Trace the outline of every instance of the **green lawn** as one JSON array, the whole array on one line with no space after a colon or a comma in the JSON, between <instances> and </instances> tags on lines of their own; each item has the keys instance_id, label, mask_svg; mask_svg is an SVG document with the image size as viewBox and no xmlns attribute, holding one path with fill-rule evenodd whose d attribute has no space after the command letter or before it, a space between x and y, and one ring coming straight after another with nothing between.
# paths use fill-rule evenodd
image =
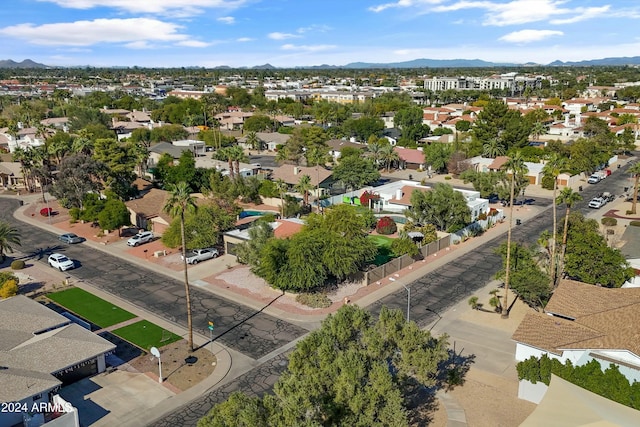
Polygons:
<instances>
[{"instance_id":1,"label":"green lawn","mask_svg":"<svg viewBox=\"0 0 640 427\"><path fill-rule=\"evenodd\" d=\"M374 260L371 262L377 266L383 265L395 257L391 251L391 244L394 239L386 236L378 235L368 235L367 238L373 240L378 247L378 252L374 259Z\"/></svg>"},{"instance_id":2,"label":"green lawn","mask_svg":"<svg viewBox=\"0 0 640 427\"><path fill-rule=\"evenodd\" d=\"M136 317L135 315L120 308L79 288L73 288L62 291L48 294L47 297L77 315L103 328L111 326Z\"/></svg>"},{"instance_id":3,"label":"green lawn","mask_svg":"<svg viewBox=\"0 0 640 427\"><path fill-rule=\"evenodd\" d=\"M152 347L156 347L158 348L183 339L177 335L165 330L154 324L145 320L140 321L112 331L112 333L143 349L148 351Z\"/></svg>"}]
</instances>

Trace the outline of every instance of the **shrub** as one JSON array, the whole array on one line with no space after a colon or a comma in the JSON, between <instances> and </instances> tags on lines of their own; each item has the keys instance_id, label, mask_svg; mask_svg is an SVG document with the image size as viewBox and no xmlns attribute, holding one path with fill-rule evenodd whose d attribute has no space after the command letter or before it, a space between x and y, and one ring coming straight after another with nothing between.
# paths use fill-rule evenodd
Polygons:
<instances>
[{"instance_id":1,"label":"shrub","mask_svg":"<svg viewBox=\"0 0 640 427\"><path fill-rule=\"evenodd\" d=\"M379 234L384 235L391 235L397 231L397 226L394 220L388 216L384 216L379 219L376 226L376 230Z\"/></svg>"},{"instance_id":2,"label":"shrub","mask_svg":"<svg viewBox=\"0 0 640 427\"><path fill-rule=\"evenodd\" d=\"M73 222L77 222L80 219L82 212L79 208L75 207L70 209L69 210L69 214Z\"/></svg>"},{"instance_id":3,"label":"shrub","mask_svg":"<svg viewBox=\"0 0 640 427\"><path fill-rule=\"evenodd\" d=\"M326 295L322 293L301 293L296 296L296 301L300 303L308 306L314 308L325 308L330 307L332 303L330 299Z\"/></svg>"},{"instance_id":4,"label":"shrub","mask_svg":"<svg viewBox=\"0 0 640 427\"><path fill-rule=\"evenodd\" d=\"M7 298L16 295L18 291L18 287L19 279L11 273L5 272L0 272L0 298Z\"/></svg>"},{"instance_id":5,"label":"shrub","mask_svg":"<svg viewBox=\"0 0 640 427\"><path fill-rule=\"evenodd\" d=\"M624 213L626 213L626 215L632 215L633 213L633 211L632 210L628 210Z\"/></svg>"},{"instance_id":6,"label":"shrub","mask_svg":"<svg viewBox=\"0 0 640 427\"><path fill-rule=\"evenodd\" d=\"M640 226L640 221L632 221L628 224L631 226Z\"/></svg>"},{"instance_id":7,"label":"shrub","mask_svg":"<svg viewBox=\"0 0 640 427\"><path fill-rule=\"evenodd\" d=\"M53 212L52 208L46 207L44 208L42 208L39 212L41 216L50 216Z\"/></svg>"},{"instance_id":8,"label":"shrub","mask_svg":"<svg viewBox=\"0 0 640 427\"><path fill-rule=\"evenodd\" d=\"M486 220L487 218L487 214L483 212L479 214L477 219L480 220Z\"/></svg>"},{"instance_id":9,"label":"shrub","mask_svg":"<svg viewBox=\"0 0 640 427\"><path fill-rule=\"evenodd\" d=\"M601 224L604 226L616 226L617 224L617 219L615 218L607 217L603 217L601 220Z\"/></svg>"},{"instance_id":10,"label":"shrub","mask_svg":"<svg viewBox=\"0 0 640 427\"><path fill-rule=\"evenodd\" d=\"M447 176L444 177L445 180L451 180L452 178L452 177L447 175Z\"/></svg>"},{"instance_id":11,"label":"shrub","mask_svg":"<svg viewBox=\"0 0 640 427\"><path fill-rule=\"evenodd\" d=\"M25 268L25 262L22 260L13 260L10 266L12 270L20 270Z\"/></svg>"}]
</instances>

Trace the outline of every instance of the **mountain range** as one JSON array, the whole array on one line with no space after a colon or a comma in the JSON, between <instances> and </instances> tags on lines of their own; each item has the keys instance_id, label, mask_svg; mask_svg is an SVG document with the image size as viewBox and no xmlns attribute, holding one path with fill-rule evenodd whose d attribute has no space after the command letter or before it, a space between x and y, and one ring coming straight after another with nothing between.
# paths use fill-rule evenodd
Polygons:
<instances>
[{"instance_id":1,"label":"mountain range","mask_svg":"<svg viewBox=\"0 0 640 427\"><path fill-rule=\"evenodd\" d=\"M293 68L302 69L393 69L423 68L483 68L506 67L524 67L547 66L555 67L606 66L640 65L640 56L632 57L615 57L589 60L566 62L557 60L548 64L526 63L502 63L490 62L479 59L448 59L444 60L438 59L416 59L402 62L382 63L352 62L345 65L332 65L298 66ZM28 59L18 62L10 60L0 60L0 69L15 68L55 68L55 66L49 66ZM219 66L214 68L221 69L243 68L248 69L276 69L281 68L268 64L249 67L239 67Z\"/></svg>"}]
</instances>

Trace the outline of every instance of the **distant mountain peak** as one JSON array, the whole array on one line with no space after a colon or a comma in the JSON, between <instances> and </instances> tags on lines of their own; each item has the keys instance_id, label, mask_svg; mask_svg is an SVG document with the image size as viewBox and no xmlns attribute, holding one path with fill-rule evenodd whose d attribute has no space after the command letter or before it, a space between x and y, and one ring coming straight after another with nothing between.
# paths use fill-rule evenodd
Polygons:
<instances>
[{"instance_id":1,"label":"distant mountain peak","mask_svg":"<svg viewBox=\"0 0 640 427\"><path fill-rule=\"evenodd\" d=\"M0 60L0 68L50 68L46 65L35 62L30 59L26 59L20 62L15 61L10 59L6 60Z\"/></svg>"}]
</instances>

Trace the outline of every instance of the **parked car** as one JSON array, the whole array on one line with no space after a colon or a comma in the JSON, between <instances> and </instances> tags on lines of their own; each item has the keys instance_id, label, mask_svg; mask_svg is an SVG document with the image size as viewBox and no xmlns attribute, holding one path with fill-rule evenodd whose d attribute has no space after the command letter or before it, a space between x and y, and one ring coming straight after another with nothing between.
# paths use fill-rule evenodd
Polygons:
<instances>
[{"instance_id":1,"label":"parked car","mask_svg":"<svg viewBox=\"0 0 640 427\"><path fill-rule=\"evenodd\" d=\"M57 253L52 253L48 258L48 263L52 268L56 268L62 271L64 271L75 268L75 263L63 254Z\"/></svg>"},{"instance_id":2,"label":"parked car","mask_svg":"<svg viewBox=\"0 0 640 427\"><path fill-rule=\"evenodd\" d=\"M595 197L588 203L589 208L599 209L600 208L606 204L606 200L604 198L600 197Z\"/></svg>"},{"instance_id":3,"label":"parked car","mask_svg":"<svg viewBox=\"0 0 640 427\"><path fill-rule=\"evenodd\" d=\"M141 244L143 244L151 241L154 237L153 233L149 231L145 231L139 233L127 240L127 245L130 246L135 247Z\"/></svg>"},{"instance_id":4,"label":"parked car","mask_svg":"<svg viewBox=\"0 0 640 427\"><path fill-rule=\"evenodd\" d=\"M201 261L203 261L217 257L219 255L219 251L215 248L206 248L202 249L197 249L190 252L186 254L187 256L186 258L187 264L196 264Z\"/></svg>"},{"instance_id":5,"label":"parked car","mask_svg":"<svg viewBox=\"0 0 640 427\"><path fill-rule=\"evenodd\" d=\"M59 240L65 243L72 244L80 243L83 242L83 238L80 237L73 233L67 233L59 236Z\"/></svg>"}]
</instances>

